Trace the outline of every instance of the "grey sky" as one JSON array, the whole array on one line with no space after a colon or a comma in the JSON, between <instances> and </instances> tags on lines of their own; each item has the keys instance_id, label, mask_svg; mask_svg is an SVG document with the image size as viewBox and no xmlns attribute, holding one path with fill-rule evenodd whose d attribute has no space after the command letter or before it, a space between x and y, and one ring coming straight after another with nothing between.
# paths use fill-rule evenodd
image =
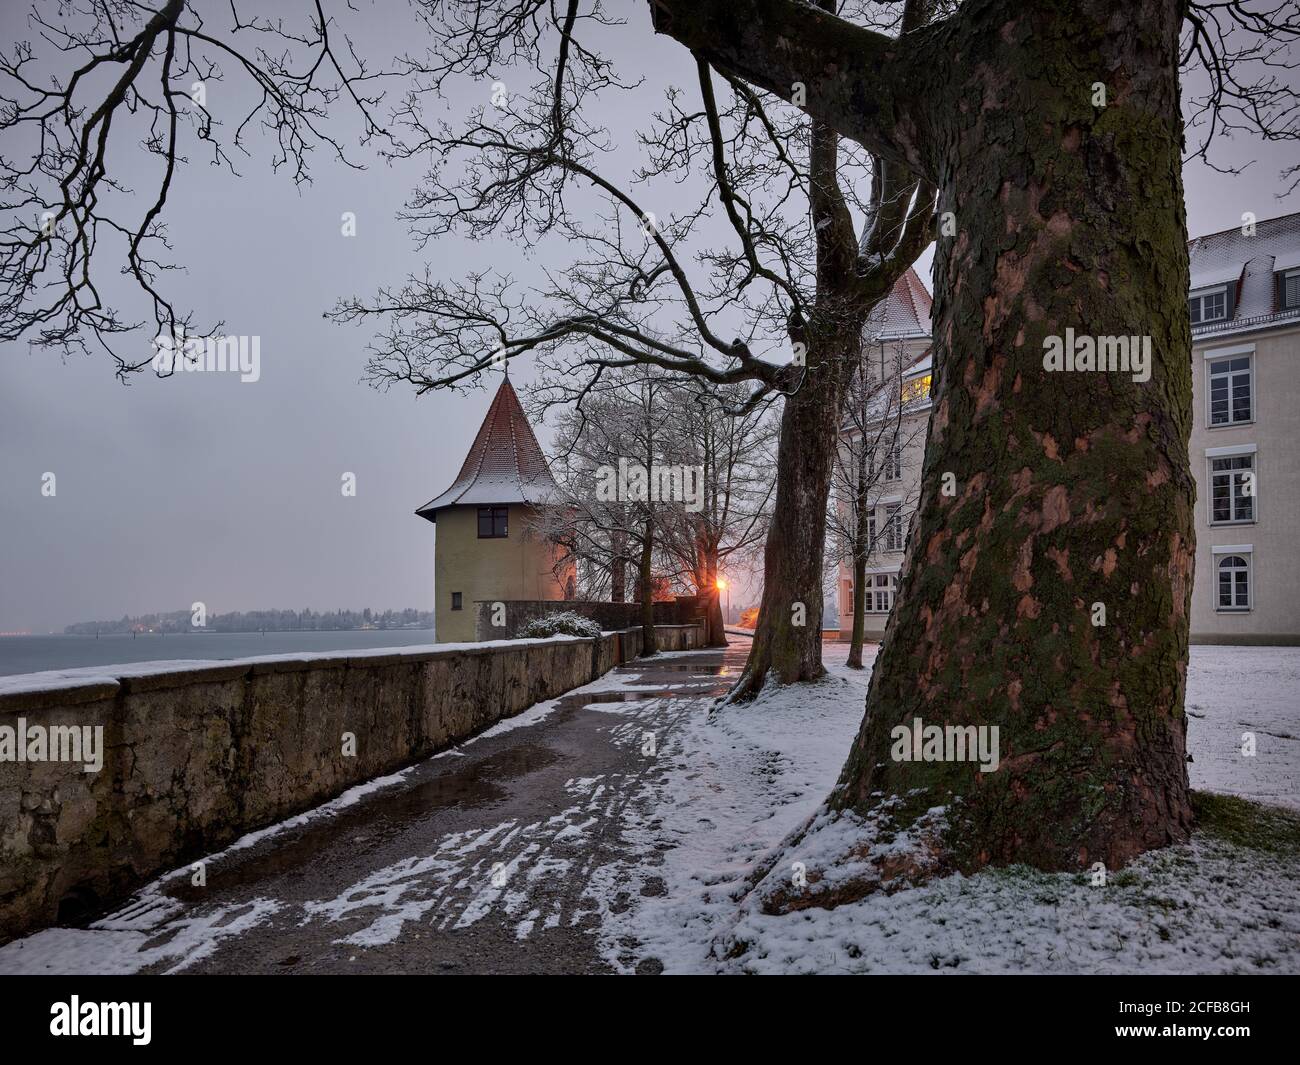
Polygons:
<instances>
[{"instance_id":1,"label":"grey sky","mask_svg":"<svg viewBox=\"0 0 1300 1065\"><path fill-rule=\"evenodd\" d=\"M68 361L12 343L0 350L0 630L48 631L72 621L182 608L199 599L212 611L277 607L433 607L433 527L412 513L453 479L497 382L473 394L376 392L359 383L366 332L326 322L321 315L339 295L368 294L427 260L438 277L521 259L518 248L445 239L418 256L394 216L424 165L349 171L316 152L312 185L297 191L287 178L270 174L264 142L254 137L241 180L197 160L182 171L167 214L175 257L189 272L169 279L170 292L205 318L225 318L228 333L261 336L261 380L252 385L223 374L137 375L129 388L118 384L106 357ZM1186 170L1189 229L1193 235L1237 225L1247 209L1263 218L1297 209L1298 197L1276 201L1282 153L1274 148L1243 176L1219 176L1196 164ZM670 80L689 85L694 70L683 48L651 34L645 3L626 0L629 25L609 35L607 45L624 78L646 77L645 90L617 102L627 115L619 134L631 131ZM406 4L361 5L362 43L375 53L412 46ZM0 14L0 40L28 37L26 4L9 3ZM450 103L453 116L491 92L488 84L463 87ZM220 94L237 83L233 75L209 91L209 105L221 114ZM340 235L340 214L357 212L358 236ZM56 497L41 497L41 477L47 471L57 475ZM339 492L343 472L357 474L357 497ZM1240 162L1260 148L1244 141L1228 147ZM527 382L527 366L512 366L512 376ZM282 0L275 7L297 12L298 0ZM929 252L918 269L929 284Z\"/></svg>"}]
</instances>

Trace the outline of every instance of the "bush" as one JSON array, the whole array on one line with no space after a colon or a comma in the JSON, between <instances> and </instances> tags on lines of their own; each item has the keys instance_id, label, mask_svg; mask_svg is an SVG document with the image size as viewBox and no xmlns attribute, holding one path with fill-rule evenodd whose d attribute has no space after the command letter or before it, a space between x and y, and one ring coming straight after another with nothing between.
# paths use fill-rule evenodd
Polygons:
<instances>
[{"instance_id":1,"label":"bush","mask_svg":"<svg viewBox=\"0 0 1300 1065\"><path fill-rule=\"evenodd\" d=\"M559 635L582 637L598 637L602 634L599 624L573 611L564 611L554 613L532 620L516 634L516 639L533 638L541 638Z\"/></svg>"}]
</instances>

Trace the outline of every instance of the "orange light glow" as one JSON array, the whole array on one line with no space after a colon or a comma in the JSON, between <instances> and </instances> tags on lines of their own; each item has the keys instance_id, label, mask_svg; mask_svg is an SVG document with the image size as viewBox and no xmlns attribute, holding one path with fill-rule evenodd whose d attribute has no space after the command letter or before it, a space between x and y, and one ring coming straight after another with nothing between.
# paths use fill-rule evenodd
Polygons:
<instances>
[{"instance_id":1,"label":"orange light glow","mask_svg":"<svg viewBox=\"0 0 1300 1065\"><path fill-rule=\"evenodd\" d=\"M716 579L716 586L719 591L724 590L727 586L726 581L720 578Z\"/></svg>"}]
</instances>

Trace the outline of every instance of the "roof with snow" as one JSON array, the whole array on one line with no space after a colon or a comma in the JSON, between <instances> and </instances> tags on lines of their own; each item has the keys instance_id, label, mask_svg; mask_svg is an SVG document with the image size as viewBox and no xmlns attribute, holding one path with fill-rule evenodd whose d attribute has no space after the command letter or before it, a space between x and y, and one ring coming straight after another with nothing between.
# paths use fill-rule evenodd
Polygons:
<instances>
[{"instance_id":1,"label":"roof with snow","mask_svg":"<svg viewBox=\"0 0 1300 1065\"><path fill-rule=\"evenodd\" d=\"M913 268L909 268L894 285L890 292L872 311L864 331L865 338L872 341L893 339L928 338L931 334L931 297Z\"/></svg>"},{"instance_id":2,"label":"roof with snow","mask_svg":"<svg viewBox=\"0 0 1300 1065\"><path fill-rule=\"evenodd\" d=\"M523 503L536 505L558 502L560 494L537 440L509 379L504 377L455 481L448 489L417 510L417 514L436 524L437 511L453 506Z\"/></svg>"},{"instance_id":3,"label":"roof with snow","mask_svg":"<svg viewBox=\"0 0 1300 1065\"><path fill-rule=\"evenodd\" d=\"M1300 212L1257 222L1253 235L1244 235L1241 226L1195 238L1188 244L1191 275L1190 291L1194 293L1225 287L1228 292L1225 319L1193 324L1193 339L1250 331L1300 320L1300 307L1284 307L1280 298L1279 272L1300 266Z\"/></svg>"}]
</instances>

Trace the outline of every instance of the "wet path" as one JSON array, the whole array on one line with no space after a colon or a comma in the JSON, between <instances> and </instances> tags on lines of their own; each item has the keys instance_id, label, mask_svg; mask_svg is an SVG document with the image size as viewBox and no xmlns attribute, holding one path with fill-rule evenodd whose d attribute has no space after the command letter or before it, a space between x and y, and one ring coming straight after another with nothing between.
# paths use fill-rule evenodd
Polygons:
<instances>
[{"instance_id":1,"label":"wet path","mask_svg":"<svg viewBox=\"0 0 1300 1065\"><path fill-rule=\"evenodd\" d=\"M0 950L0 971L161 972L607 972L594 933L604 915L627 905L621 870L655 861L651 843L655 818L649 783L672 748L674 732L690 715L703 715L743 666L747 640L725 650L668 656L632 664L404 772L398 781L295 819L267 837L206 861L204 886L192 886L190 869L168 876L87 929L52 929ZM654 894L658 880L641 876L642 893ZM632 824L652 831L629 833Z\"/></svg>"}]
</instances>

